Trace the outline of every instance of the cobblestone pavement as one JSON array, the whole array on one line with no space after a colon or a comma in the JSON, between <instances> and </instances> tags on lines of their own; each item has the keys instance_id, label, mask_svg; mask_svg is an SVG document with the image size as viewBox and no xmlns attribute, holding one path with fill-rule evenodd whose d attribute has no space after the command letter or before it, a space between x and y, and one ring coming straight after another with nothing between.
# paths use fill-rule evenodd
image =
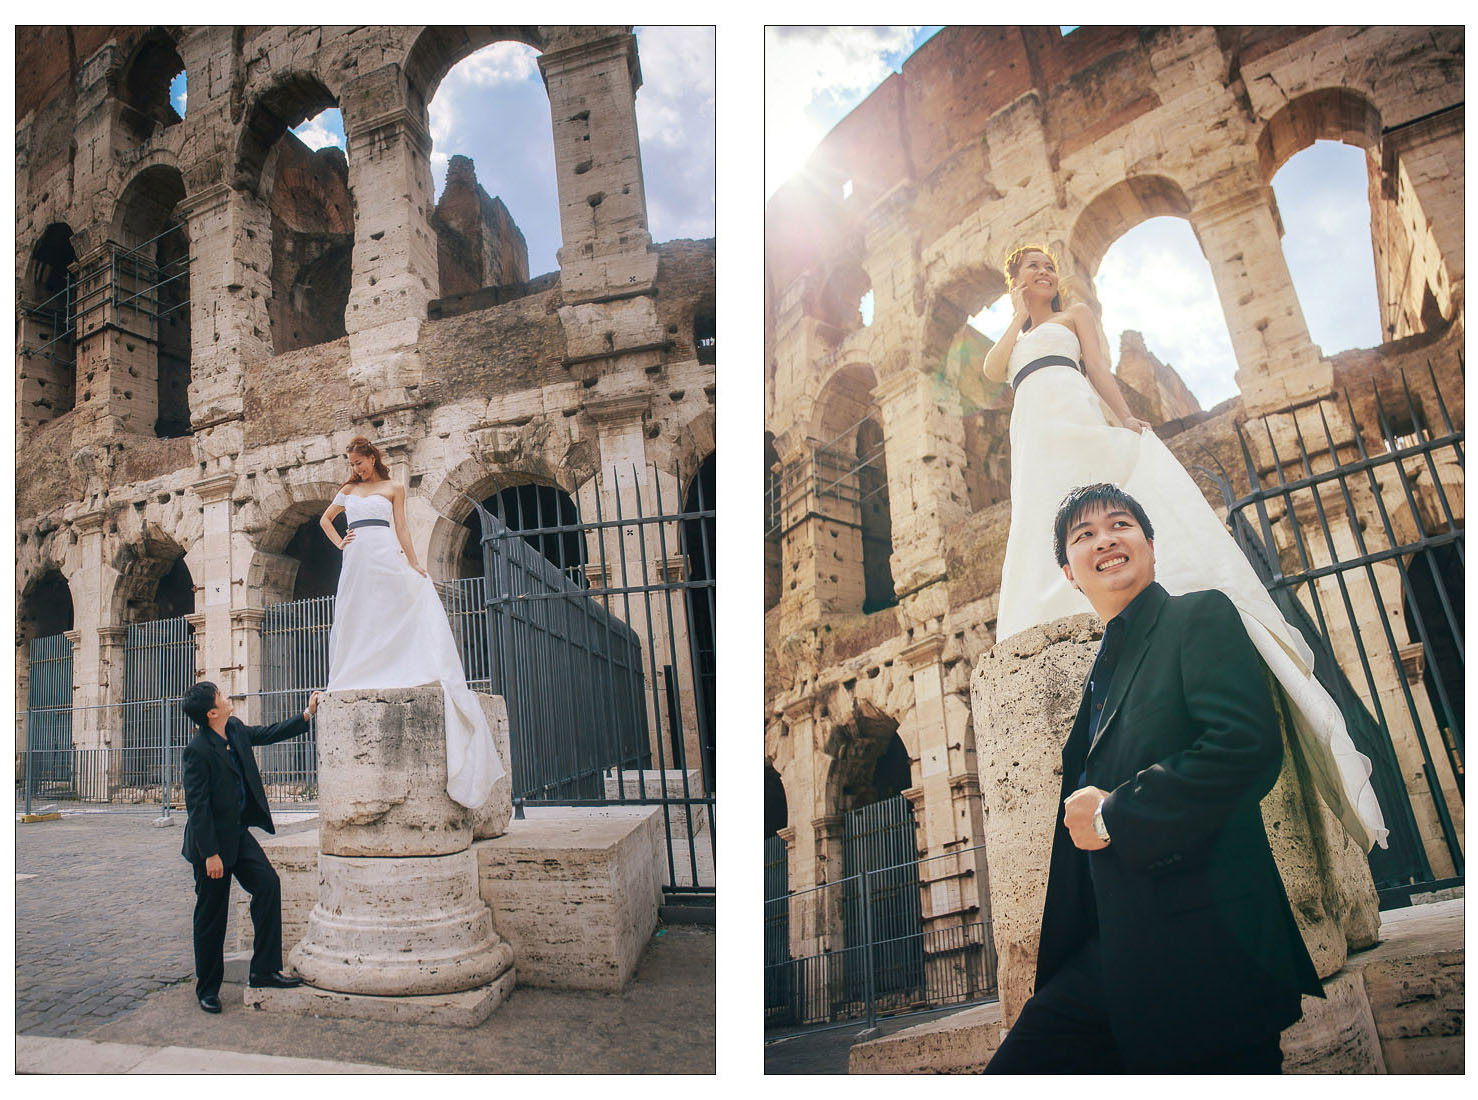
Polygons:
<instances>
[{"instance_id":1,"label":"cobblestone pavement","mask_svg":"<svg viewBox=\"0 0 1478 1100\"><path fill-rule=\"evenodd\" d=\"M137 1007L149 994L194 979L191 940L193 880L189 865L179 854L185 814L177 813L172 827L154 827L157 809L138 813L66 812L60 821L16 824L16 1033L58 1037L79 1037Z\"/></svg>"}]
</instances>

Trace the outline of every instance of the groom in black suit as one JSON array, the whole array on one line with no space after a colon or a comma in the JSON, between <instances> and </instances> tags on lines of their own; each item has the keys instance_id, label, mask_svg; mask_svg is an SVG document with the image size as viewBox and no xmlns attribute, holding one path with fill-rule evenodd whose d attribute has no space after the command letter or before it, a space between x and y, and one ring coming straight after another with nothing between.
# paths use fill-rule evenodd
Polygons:
<instances>
[{"instance_id":1,"label":"groom in black suit","mask_svg":"<svg viewBox=\"0 0 1478 1100\"><path fill-rule=\"evenodd\" d=\"M183 750L183 781L188 817L181 852L194 868L196 899L193 926L197 1000L205 1012L220 1013L219 988L224 974L223 953L231 875L250 895L255 944L248 978L251 986L291 988L302 980L282 974L280 885L278 876L248 828L254 826L275 833L264 789L251 746L270 744L304 734L318 706L320 693L313 693L308 707L300 716L266 727L249 727L233 716L231 702L212 682L195 683L182 700L182 709L200 728L196 736Z\"/></svg>"},{"instance_id":2,"label":"groom in black suit","mask_svg":"<svg viewBox=\"0 0 1478 1100\"><path fill-rule=\"evenodd\" d=\"M1058 509L1055 533L1056 555L1070 583L1083 592L1107 626L1062 758L1062 814L1056 823L1038 955L1035 990L985 1072L992 1073L1280 1073L1280 1032L1301 1017L1301 994L1323 995L1266 840L1259 804L1279 776L1282 736L1265 669L1228 597L1216 590L1171 597L1154 579L1153 529L1141 506L1116 486L1102 484L1073 490Z\"/></svg>"}]
</instances>

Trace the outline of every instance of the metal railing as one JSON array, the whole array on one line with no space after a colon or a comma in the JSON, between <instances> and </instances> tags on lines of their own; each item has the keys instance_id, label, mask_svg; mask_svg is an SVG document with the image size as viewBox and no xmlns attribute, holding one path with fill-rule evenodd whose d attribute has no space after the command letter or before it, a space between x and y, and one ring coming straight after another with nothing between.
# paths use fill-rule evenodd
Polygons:
<instances>
[{"instance_id":1,"label":"metal railing","mask_svg":"<svg viewBox=\"0 0 1478 1100\"><path fill-rule=\"evenodd\" d=\"M997 959L990 920L960 919L928 929L919 922L912 931L882 930L880 921L864 918L854 940L848 939L843 913L851 896L864 916L877 912L877 899L905 877L914 879L913 889L922 897L932 881L953 872L932 873L934 865L956 868L962 858L982 852L983 846L862 871L829 884L765 899L767 941L778 934L770 925L783 913L789 922L790 944L816 945L819 949L765 964L765 1018L766 1028L836 1026L863 1019L871 1027L879 1016L897 1016L994 1000L998 994Z\"/></svg>"},{"instance_id":2,"label":"metal railing","mask_svg":"<svg viewBox=\"0 0 1478 1100\"><path fill-rule=\"evenodd\" d=\"M1298 417L1293 418L1293 451L1282 453L1267 423L1254 439L1239 425L1239 439L1252 492L1234 501L1226 478L1205 472L1221 483L1234 533L1275 599L1320 656L1315 672L1340 704L1356 746L1373 762L1372 782L1391 833L1389 850L1373 849L1370 864L1383 900L1400 900L1421 884L1451 881L1433 870L1405 777L1417 764L1423 795L1459 881L1465 861L1444 786L1463 796L1463 581L1464 533L1448 497L1449 486L1462 486L1463 430L1454 426L1429 363L1430 392L1442 419L1442 432L1434 434L1427 426L1403 373L1406 416L1392 417L1377 389L1373 397L1384 451L1370 453L1347 391L1344 398L1354 458L1318 469L1312 455L1338 455L1337 441L1320 405L1321 439L1310 449ZM1399 598L1408 642L1399 641L1387 604ZM1252 451L1259 443L1272 460L1265 485ZM1396 731L1420 758L1402 763L1395 748ZM1328 639L1341 638L1342 669Z\"/></svg>"},{"instance_id":3,"label":"metal railing","mask_svg":"<svg viewBox=\"0 0 1478 1100\"><path fill-rule=\"evenodd\" d=\"M880 431L876 440L865 443L858 454L858 433L866 422L880 423L880 411L873 405L862 418L829 441L812 443L803 457L767 474L765 482L765 536L779 536L809 518L820 516L837 523L861 528L862 506L888 490L885 476L867 477L868 472L881 474L885 465L886 442Z\"/></svg>"},{"instance_id":4,"label":"metal railing","mask_svg":"<svg viewBox=\"0 0 1478 1100\"><path fill-rule=\"evenodd\" d=\"M714 889L714 613L713 507L697 484L695 500L676 512L664 507L659 471L621 470L621 488L613 496L615 515L606 515L601 493L593 493L595 517L545 515L542 504L515 529L475 500L481 524L492 691L508 699L516 793L530 802L570 805L660 805L667 839L667 893L710 895ZM547 561L538 547L578 545L577 560Z\"/></svg>"}]
</instances>

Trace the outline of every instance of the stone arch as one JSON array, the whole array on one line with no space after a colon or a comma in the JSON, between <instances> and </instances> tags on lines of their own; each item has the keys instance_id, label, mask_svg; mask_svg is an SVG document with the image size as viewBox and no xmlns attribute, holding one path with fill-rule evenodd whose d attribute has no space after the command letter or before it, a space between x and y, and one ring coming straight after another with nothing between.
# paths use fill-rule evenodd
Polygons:
<instances>
[{"instance_id":1,"label":"stone arch","mask_svg":"<svg viewBox=\"0 0 1478 1100\"><path fill-rule=\"evenodd\" d=\"M169 157L156 156L153 162L135 174L122 191L111 221L111 239L118 247L119 291L138 305L123 312L123 321L154 337L153 345L139 349L140 358L130 364L139 391L134 403L135 430L149 429L160 439L190 435L189 389L191 373L191 355L189 238L184 218L177 213L185 192L184 179Z\"/></svg>"},{"instance_id":2,"label":"stone arch","mask_svg":"<svg viewBox=\"0 0 1478 1100\"><path fill-rule=\"evenodd\" d=\"M875 406L873 394L877 384L877 376L872 366L866 363L854 362L838 368L828 376L820 388L809 432L810 437L821 442L855 446L855 435L848 435Z\"/></svg>"},{"instance_id":3,"label":"stone arch","mask_svg":"<svg viewBox=\"0 0 1478 1100\"><path fill-rule=\"evenodd\" d=\"M21 428L36 427L75 408L77 390L74 346L76 261L72 229L64 222L53 222L43 231L32 250L23 276L19 318L19 346L31 353L21 355L18 402Z\"/></svg>"},{"instance_id":4,"label":"stone arch","mask_svg":"<svg viewBox=\"0 0 1478 1100\"><path fill-rule=\"evenodd\" d=\"M929 288L926 298L920 348L922 362L928 369L941 370L946 363L951 349L960 339L969 319L988 307L1008 291L1007 280L1003 270L990 264L976 263L954 267Z\"/></svg>"},{"instance_id":5,"label":"stone arch","mask_svg":"<svg viewBox=\"0 0 1478 1100\"><path fill-rule=\"evenodd\" d=\"M847 262L837 266L829 273L817 292L814 308L817 317L839 330L839 334L849 333L865 327L859 303L872 288L870 276L859 262Z\"/></svg>"},{"instance_id":6,"label":"stone arch","mask_svg":"<svg viewBox=\"0 0 1478 1100\"><path fill-rule=\"evenodd\" d=\"M674 438L670 448L678 485L685 487L689 485L706 459L716 451L716 411L711 405L699 412L683 425Z\"/></svg>"},{"instance_id":7,"label":"stone arch","mask_svg":"<svg viewBox=\"0 0 1478 1100\"><path fill-rule=\"evenodd\" d=\"M765 762L763 796L764 835L768 837L774 835L790 824L789 817L788 796L782 777L770 762Z\"/></svg>"},{"instance_id":8,"label":"stone arch","mask_svg":"<svg viewBox=\"0 0 1478 1100\"><path fill-rule=\"evenodd\" d=\"M188 610L181 610L184 600L183 585L188 582L193 591L193 583L186 561L187 547L155 523L145 522L137 536L116 540L109 564L114 574L111 591L105 591L103 603L108 610L107 622L115 624L145 622L195 611L193 593ZM167 605L161 607L161 596Z\"/></svg>"},{"instance_id":9,"label":"stone arch","mask_svg":"<svg viewBox=\"0 0 1478 1100\"><path fill-rule=\"evenodd\" d=\"M1176 181L1161 175L1130 176L1102 191L1086 205L1076 219L1069 237L1067 255L1060 257L1065 266L1071 265L1071 273L1091 283L1109 247L1132 228L1153 217L1172 216L1190 219L1192 206L1184 191ZM1069 294L1095 301L1092 286L1064 287Z\"/></svg>"},{"instance_id":10,"label":"stone arch","mask_svg":"<svg viewBox=\"0 0 1478 1100\"><path fill-rule=\"evenodd\" d=\"M298 586L299 560L286 552L306 523L315 522L338 492L342 482L319 479L290 483L257 504L256 512L265 520L252 539L252 549L246 573L247 598L250 605L264 607L293 600Z\"/></svg>"},{"instance_id":11,"label":"stone arch","mask_svg":"<svg viewBox=\"0 0 1478 1100\"><path fill-rule=\"evenodd\" d=\"M146 143L156 133L182 121L169 99L169 90L173 79L187 68L180 55L175 37L166 28L154 27L144 33L118 71L115 87L120 106L119 121L136 144Z\"/></svg>"},{"instance_id":12,"label":"stone arch","mask_svg":"<svg viewBox=\"0 0 1478 1100\"><path fill-rule=\"evenodd\" d=\"M416 37L406 54L402 67L413 101L424 116L442 80L461 61L482 48L500 41L520 42L542 52L547 48L546 33L540 26L426 26Z\"/></svg>"},{"instance_id":13,"label":"stone arch","mask_svg":"<svg viewBox=\"0 0 1478 1100\"><path fill-rule=\"evenodd\" d=\"M550 486L575 499L580 488L572 471L542 468L522 470L503 469L480 457L471 456L446 472L427 497L437 515L428 544L426 568L437 580L451 580L461 575L461 562L472 532L469 522L476 525L474 501L482 502L502 490L523 483Z\"/></svg>"},{"instance_id":14,"label":"stone arch","mask_svg":"<svg viewBox=\"0 0 1478 1100\"><path fill-rule=\"evenodd\" d=\"M834 712L825 752L829 756L824 785L826 813L839 813L858 808L901 793L913 784L912 759L899 734L899 720L864 697L854 701L850 712L839 717Z\"/></svg>"},{"instance_id":15,"label":"stone arch","mask_svg":"<svg viewBox=\"0 0 1478 1100\"><path fill-rule=\"evenodd\" d=\"M1255 144L1259 166L1264 182L1270 183L1277 172L1292 156L1320 140L1334 140L1378 153L1381 141L1381 116L1374 103L1361 92L1341 87L1326 87L1306 93L1288 101L1264 123Z\"/></svg>"},{"instance_id":16,"label":"stone arch","mask_svg":"<svg viewBox=\"0 0 1478 1100\"><path fill-rule=\"evenodd\" d=\"M232 165L231 184L234 188L263 197L264 176L269 154L287 132L326 109L339 106L340 98L317 74L298 70L285 70L275 74L254 96L239 131Z\"/></svg>"},{"instance_id":17,"label":"stone arch","mask_svg":"<svg viewBox=\"0 0 1478 1100\"><path fill-rule=\"evenodd\" d=\"M36 570L20 585L16 621L17 646L23 648L32 639L73 630L75 620L75 607L70 586L70 580L57 562L44 562L44 567ZM25 664L26 656L23 650L19 657L20 664Z\"/></svg>"}]
</instances>

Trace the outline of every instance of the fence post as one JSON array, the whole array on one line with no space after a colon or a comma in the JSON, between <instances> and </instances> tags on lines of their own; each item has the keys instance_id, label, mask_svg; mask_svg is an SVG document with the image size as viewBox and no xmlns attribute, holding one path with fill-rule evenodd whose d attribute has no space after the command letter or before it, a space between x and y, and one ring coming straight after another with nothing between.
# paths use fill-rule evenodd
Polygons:
<instances>
[{"instance_id":1,"label":"fence post","mask_svg":"<svg viewBox=\"0 0 1478 1100\"><path fill-rule=\"evenodd\" d=\"M170 794L172 785L168 703L162 698L159 702L159 714L163 757L161 783L161 821L168 821L170 817Z\"/></svg>"},{"instance_id":2,"label":"fence post","mask_svg":"<svg viewBox=\"0 0 1478 1100\"><path fill-rule=\"evenodd\" d=\"M872 909L869 881L870 872L864 869L861 875L861 891L864 921L866 991L867 1013L867 1027L870 1031L876 1027L875 1004L875 982Z\"/></svg>"},{"instance_id":3,"label":"fence post","mask_svg":"<svg viewBox=\"0 0 1478 1100\"><path fill-rule=\"evenodd\" d=\"M24 792L25 812L28 816L32 811L32 766L34 747L33 743L35 724L35 718L34 711L28 710L26 722L25 772Z\"/></svg>"}]
</instances>

